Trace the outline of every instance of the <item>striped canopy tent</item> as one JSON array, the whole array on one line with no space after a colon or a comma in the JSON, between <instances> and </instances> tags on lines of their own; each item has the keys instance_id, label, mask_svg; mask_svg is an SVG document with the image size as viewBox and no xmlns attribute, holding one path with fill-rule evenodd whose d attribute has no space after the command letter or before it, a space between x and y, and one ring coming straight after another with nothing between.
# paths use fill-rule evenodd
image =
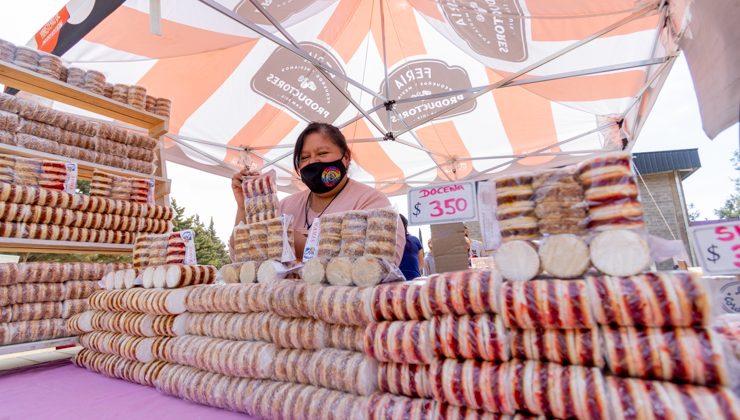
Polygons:
<instances>
[{"instance_id":1,"label":"striped canopy tent","mask_svg":"<svg viewBox=\"0 0 740 420\"><path fill-rule=\"evenodd\" d=\"M277 169L282 190L293 191L301 186L292 167L293 143L308 121L328 122L340 127L350 142L354 162L349 173L356 180L372 185L390 195L403 193L409 187L467 179L483 179L505 171L557 166L581 160L598 152L631 149L678 52L689 0L353 0L134 0L122 2L72 0L63 12L73 24L95 18L93 29L62 54L73 65L103 71L113 82L143 85L154 96L173 99L165 156L170 161L226 176L245 164ZM103 6L95 3L108 3L102 17L92 11Z\"/></svg>"}]
</instances>

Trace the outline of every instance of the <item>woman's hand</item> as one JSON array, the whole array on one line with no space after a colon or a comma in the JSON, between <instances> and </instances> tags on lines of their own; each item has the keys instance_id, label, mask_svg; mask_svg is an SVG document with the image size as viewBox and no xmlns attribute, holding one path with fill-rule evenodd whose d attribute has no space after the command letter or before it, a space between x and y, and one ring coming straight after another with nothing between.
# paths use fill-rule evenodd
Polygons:
<instances>
[{"instance_id":1,"label":"woman's hand","mask_svg":"<svg viewBox=\"0 0 740 420\"><path fill-rule=\"evenodd\" d=\"M245 177L255 177L259 175L259 172L254 171L247 168L245 168L238 172L233 175L231 185L233 194L239 208L243 208L244 204L244 196L242 188L242 184Z\"/></svg>"}]
</instances>

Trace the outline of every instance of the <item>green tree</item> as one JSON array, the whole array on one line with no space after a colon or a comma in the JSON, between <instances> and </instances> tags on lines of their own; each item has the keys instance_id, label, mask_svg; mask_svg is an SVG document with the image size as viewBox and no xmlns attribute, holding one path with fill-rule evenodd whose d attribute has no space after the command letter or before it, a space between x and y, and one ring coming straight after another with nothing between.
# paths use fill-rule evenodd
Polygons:
<instances>
[{"instance_id":1,"label":"green tree","mask_svg":"<svg viewBox=\"0 0 740 420\"><path fill-rule=\"evenodd\" d=\"M719 209L715 210L715 215L721 219L740 218L740 177L734 178L733 179L735 186L735 190L725 202L723 206ZM733 154L732 163L736 174L740 173L740 149Z\"/></svg>"},{"instance_id":2,"label":"green tree","mask_svg":"<svg viewBox=\"0 0 740 420\"><path fill-rule=\"evenodd\" d=\"M688 217L691 222L698 220L700 216L700 212L693 203L690 203L687 210L688 210Z\"/></svg>"},{"instance_id":3,"label":"green tree","mask_svg":"<svg viewBox=\"0 0 740 420\"><path fill-rule=\"evenodd\" d=\"M199 264L204 264L213 265L219 268L225 264L229 264L230 260L226 246L218 237L215 230L213 218L211 218L207 227L203 222L198 215L186 216L184 207L177 205L176 200L172 199L171 205L174 211L173 226L175 231L191 229L194 233L196 254Z\"/></svg>"}]
</instances>

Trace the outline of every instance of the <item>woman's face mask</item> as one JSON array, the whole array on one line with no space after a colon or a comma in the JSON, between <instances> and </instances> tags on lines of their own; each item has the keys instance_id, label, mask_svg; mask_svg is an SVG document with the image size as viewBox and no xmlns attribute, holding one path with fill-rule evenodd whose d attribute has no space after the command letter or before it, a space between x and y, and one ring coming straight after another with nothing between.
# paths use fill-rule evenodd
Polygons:
<instances>
[{"instance_id":1,"label":"woman's face mask","mask_svg":"<svg viewBox=\"0 0 740 420\"><path fill-rule=\"evenodd\" d=\"M307 165L300 170L301 178L304 184L313 192L317 194L327 193L336 187L343 179L346 175L347 168L341 159L331 162L316 162Z\"/></svg>"}]
</instances>

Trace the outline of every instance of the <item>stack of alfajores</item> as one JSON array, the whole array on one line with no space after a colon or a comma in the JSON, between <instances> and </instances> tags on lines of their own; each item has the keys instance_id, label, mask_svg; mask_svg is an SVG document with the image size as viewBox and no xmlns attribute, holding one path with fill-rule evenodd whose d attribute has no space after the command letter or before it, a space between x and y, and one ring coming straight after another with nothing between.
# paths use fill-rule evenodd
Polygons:
<instances>
[{"instance_id":1,"label":"stack of alfajores","mask_svg":"<svg viewBox=\"0 0 740 420\"><path fill-rule=\"evenodd\" d=\"M326 287L285 280L276 284L238 284L193 286L179 289L135 289L99 291L89 298L92 310L69 319L68 328L81 336L80 341L85 348L76 358L76 364L106 375L156 387L162 392L208 405L239 411L263 418L306 418L331 419L366 418L368 396L377 390L377 363L363 354L364 324L368 323L371 290L346 287ZM337 302L321 314L313 314L308 307L331 306L331 302ZM351 325L330 324L310 317L314 315Z\"/></svg>"},{"instance_id":2,"label":"stack of alfajores","mask_svg":"<svg viewBox=\"0 0 740 420\"><path fill-rule=\"evenodd\" d=\"M0 93L0 143L6 144L78 160L131 171L147 176L153 174L156 167L156 157L155 150L159 144L158 140L135 132L124 129L107 122L93 121L78 115L65 113L26 99Z\"/></svg>"},{"instance_id":3,"label":"stack of alfajores","mask_svg":"<svg viewBox=\"0 0 740 420\"><path fill-rule=\"evenodd\" d=\"M87 310L87 297L99 288L98 279L107 272L125 267L125 264L69 263L32 262L30 263L0 263L0 345L16 344L70 336L64 325L66 319Z\"/></svg>"},{"instance_id":4,"label":"stack of alfajores","mask_svg":"<svg viewBox=\"0 0 740 420\"><path fill-rule=\"evenodd\" d=\"M169 231L174 212L168 207L97 197L80 194L71 194L61 191L29 186L9 184L0 182L0 237L29 239L128 244L133 243L137 233L163 233Z\"/></svg>"},{"instance_id":5,"label":"stack of alfajores","mask_svg":"<svg viewBox=\"0 0 740 420\"><path fill-rule=\"evenodd\" d=\"M441 409L429 399L453 406L499 414L527 413L548 418L676 418L731 419L740 416L740 402L731 389L738 390L738 355L739 336L708 329L709 314L708 297L698 280L685 272L648 273L630 277L590 276L583 280L536 280L524 282L503 282L497 273L468 271L434 276L424 285L396 284L377 288L373 301L375 317L388 320L368 326L365 347L368 354L381 361L378 382L382 392L403 397L385 397L384 403L371 404L371 412L383 418L393 418L411 407L423 407L435 413ZM722 331L733 330L725 324ZM419 418L435 418L430 414Z\"/></svg>"}]
</instances>

